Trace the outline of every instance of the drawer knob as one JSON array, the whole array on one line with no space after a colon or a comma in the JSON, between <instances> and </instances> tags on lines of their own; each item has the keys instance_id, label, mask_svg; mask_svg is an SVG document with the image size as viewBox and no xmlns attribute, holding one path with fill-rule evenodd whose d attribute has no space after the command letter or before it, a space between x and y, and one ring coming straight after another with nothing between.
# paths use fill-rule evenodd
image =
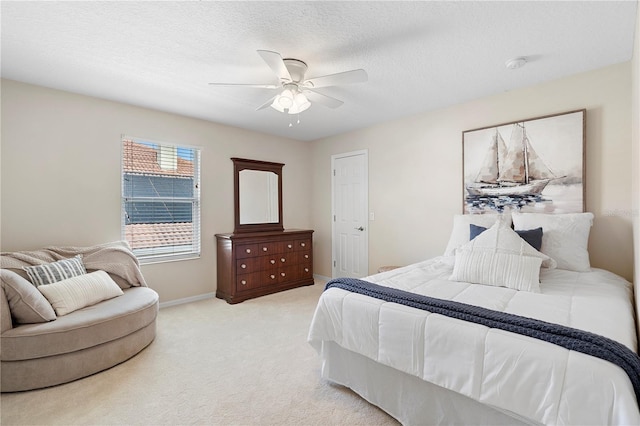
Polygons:
<instances>
[{"instance_id":1,"label":"drawer knob","mask_svg":"<svg viewBox=\"0 0 640 426\"><path fill-rule=\"evenodd\" d=\"M241 280L241 284L244 285L246 285L247 281L246 283L246 280Z\"/></svg>"},{"instance_id":2,"label":"drawer knob","mask_svg":"<svg viewBox=\"0 0 640 426\"><path fill-rule=\"evenodd\" d=\"M309 259L309 255L307 254L304 255L305 259Z\"/></svg>"},{"instance_id":3,"label":"drawer knob","mask_svg":"<svg viewBox=\"0 0 640 426\"><path fill-rule=\"evenodd\" d=\"M247 254L251 253L251 249L249 248L247 248L246 251Z\"/></svg>"},{"instance_id":4,"label":"drawer knob","mask_svg":"<svg viewBox=\"0 0 640 426\"><path fill-rule=\"evenodd\" d=\"M303 242L299 245L301 245L301 247L305 247L307 245Z\"/></svg>"},{"instance_id":5,"label":"drawer knob","mask_svg":"<svg viewBox=\"0 0 640 426\"><path fill-rule=\"evenodd\" d=\"M305 272L309 272L309 268L304 268Z\"/></svg>"},{"instance_id":6,"label":"drawer knob","mask_svg":"<svg viewBox=\"0 0 640 426\"><path fill-rule=\"evenodd\" d=\"M268 249L267 247L263 247L262 249L265 253L266 251L267 253Z\"/></svg>"},{"instance_id":7,"label":"drawer knob","mask_svg":"<svg viewBox=\"0 0 640 426\"><path fill-rule=\"evenodd\" d=\"M284 258L282 258L280 259L282 263L285 263L286 259Z\"/></svg>"},{"instance_id":8,"label":"drawer knob","mask_svg":"<svg viewBox=\"0 0 640 426\"><path fill-rule=\"evenodd\" d=\"M292 248L292 244L288 244L287 246L290 250Z\"/></svg>"},{"instance_id":9,"label":"drawer knob","mask_svg":"<svg viewBox=\"0 0 640 426\"><path fill-rule=\"evenodd\" d=\"M270 277L271 279L275 279L277 277L273 274L271 274Z\"/></svg>"},{"instance_id":10,"label":"drawer knob","mask_svg":"<svg viewBox=\"0 0 640 426\"><path fill-rule=\"evenodd\" d=\"M282 272L279 274L283 277L284 277L287 275L283 272Z\"/></svg>"},{"instance_id":11,"label":"drawer knob","mask_svg":"<svg viewBox=\"0 0 640 426\"><path fill-rule=\"evenodd\" d=\"M272 265L276 263L275 259L271 259L270 262Z\"/></svg>"},{"instance_id":12,"label":"drawer knob","mask_svg":"<svg viewBox=\"0 0 640 426\"><path fill-rule=\"evenodd\" d=\"M241 268L244 269L246 269L247 265L243 263L242 265L241 263Z\"/></svg>"}]
</instances>

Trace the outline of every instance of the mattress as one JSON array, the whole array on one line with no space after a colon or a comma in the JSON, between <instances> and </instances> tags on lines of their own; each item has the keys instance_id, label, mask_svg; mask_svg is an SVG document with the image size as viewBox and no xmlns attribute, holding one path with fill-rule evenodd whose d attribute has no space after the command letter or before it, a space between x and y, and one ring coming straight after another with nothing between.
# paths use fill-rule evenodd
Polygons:
<instances>
[{"instance_id":1,"label":"mattress","mask_svg":"<svg viewBox=\"0 0 640 426\"><path fill-rule=\"evenodd\" d=\"M348 292L342 289L333 288L324 292L318 303L309 332L309 341L320 354L326 341L373 361L461 395L527 422L545 424L640 424L638 405L630 380L622 369L606 361L531 338ZM453 270L450 258L440 257L365 278L374 283L432 297L456 301L572 327L605 336L637 351L631 284L613 273L593 267L590 272L542 269L540 273L540 292L536 293L448 280Z\"/></svg>"}]
</instances>

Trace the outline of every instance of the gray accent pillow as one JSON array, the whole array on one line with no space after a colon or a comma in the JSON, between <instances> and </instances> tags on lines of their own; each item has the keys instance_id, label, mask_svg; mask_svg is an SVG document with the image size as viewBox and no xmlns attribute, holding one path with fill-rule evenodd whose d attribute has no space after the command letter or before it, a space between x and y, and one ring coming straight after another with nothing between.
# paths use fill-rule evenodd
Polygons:
<instances>
[{"instance_id":1,"label":"gray accent pillow","mask_svg":"<svg viewBox=\"0 0 640 426\"><path fill-rule=\"evenodd\" d=\"M5 269L0 269L1 284L4 290L12 317L15 322L20 324L39 323L51 321L56 319L55 313L51 305L43 295L28 281L12 271Z\"/></svg>"},{"instance_id":2,"label":"gray accent pillow","mask_svg":"<svg viewBox=\"0 0 640 426\"><path fill-rule=\"evenodd\" d=\"M83 263L81 254L74 257L47 264L23 267L23 268L27 273L32 284L36 287L53 283L67 279L86 274L87 272Z\"/></svg>"}]
</instances>

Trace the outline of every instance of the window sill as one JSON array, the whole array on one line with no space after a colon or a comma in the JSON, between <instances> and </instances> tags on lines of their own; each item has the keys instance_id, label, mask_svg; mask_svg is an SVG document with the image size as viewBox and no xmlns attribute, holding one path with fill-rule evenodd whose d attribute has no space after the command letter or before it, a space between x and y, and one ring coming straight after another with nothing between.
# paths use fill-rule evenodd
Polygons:
<instances>
[{"instance_id":1,"label":"window sill","mask_svg":"<svg viewBox=\"0 0 640 426\"><path fill-rule=\"evenodd\" d=\"M140 265L146 265L163 263L183 261L200 259L200 253L188 253L190 254L172 255L161 255L150 257L142 258L138 258Z\"/></svg>"}]
</instances>

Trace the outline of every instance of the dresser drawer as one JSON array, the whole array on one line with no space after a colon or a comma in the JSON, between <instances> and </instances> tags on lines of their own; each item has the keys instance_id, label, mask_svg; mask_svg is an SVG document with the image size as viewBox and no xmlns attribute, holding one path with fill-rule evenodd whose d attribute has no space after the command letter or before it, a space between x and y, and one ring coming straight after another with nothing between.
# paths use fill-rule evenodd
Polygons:
<instances>
[{"instance_id":1,"label":"dresser drawer","mask_svg":"<svg viewBox=\"0 0 640 426\"><path fill-rule=\"evenodd\" d=\"M259 243L258 246L257 251L257 255L266 255L278 253L280 250L280 246L279 242L267 242L263 243Z\"/></svg>"},{"instance_id":2,"label":"dresser drawer","mask_svg":"<svg viewBox=\"0 0 640 426\"><path fill-rule=\"evenodd\" d=\"M258 244L241 244L237 246L236 253L236 259L251 257L260 256L258 249Z\"/></svg>"},{"instance_id":3,"label":"dresser drawer","mask_svg":"<svg viewBox=\"0 0 640 426\"><path fill-rule=\"evenodd\" d=\"M238 274L236 281L236 291L245 291L249 289L257 287L260 279L258 273L251 273L249 274Z\"/></svg>"},{"instance_id":4,"label":"dresser drawer","mask_svg":"<svg viewBox=\"0 0 640 426\"><path fill-rule=\"evenodd\" d=\"M287 282L293 280L299 279L299 267L293 265L279 268L277 273L278 275L278 282L282 283Z\"/></svg>"},{"instance_id":5,"label":"dresser drawer","mask_svg":"<svg viewBox=\"0 0 640 426\"><path fill-rule=\"evenodd\" d=\"M294 250L297 251L310 250L311 248L311 239L304 238L306 239L300 239L294 240Z\"/></svg>"},{"instance_id":6,"label":"dresser drawer","mask_svg":"<svg viewBox=\"0 0 640 426\"><path fill-rule=\"evenodd\" d=\"M257 274L258 278L255 284L255 287L271 286L280 282L279 275L277 269L272 271L261 271Z\"/></svg>"},{"instance_id":7,"label":"dresser drawer","mask_svg":"<svg viewBox=\"0 0 640 426\"><path fill-rule=\"evenodd\" d=\"M260 271L252 273L237 275L236 286L236 291L245 291L258 288L276 284L282 281L281 280L278 271Z\"/></svg>"},{"instance_id":8,"label":"dresser drawer","mask_svg":"<svg viewBox=\"0 0 640 426\"><path fill-rule=\"evenodd\" d=\"M303 279L312 279L313 277L313 273L311 264L310 263L308 264L303 264L298 266L298 278Z\"/></svg>"},{"instance_id":9,"label":"dresser drawer","mask_svg":"<svg viewBox=\"0 0 640 426\"><path fill-rule=\"evenodd\" d=\"M286 240L278 242L278 246L279 250L277 251L280 253L284 253L291 252L295 251L295 245L294 240Z\"/></svg>"},{"instance_id":10,"label":"dresser drawer","mask_svg":"<svg viewBox=\"0 0 640 426\"><path fill-rule=\"evenodd\" d=\"M263 270L277 270L278 267L280 262L280 256L277 254L270 256L262 256L260 259L260 269Z\"/></svg>"},{"instance_id":11,"label":"dresser drawer","mask_svg":"<svg viewBox=\"0 0 640 426\"><path fill-rule=\"evenodd\" d=\"M296 263L310 263L311 261L311 252L312 251L308 250L307 251L303 251L299 252L296 253Z\"/></svg>"},{"instance_id":12,"label":"dresser drawer","mask_svg":"<svg viewBox=\"0 0 640 426\"><path fill-rule=\"evenodd\" d=\"M236 274L245 274L250 273L257 272L263 269L261 263L261 257L248 257L242 258L237 259L236 264Z\"/></svg>"},{"instance_id":13,"label":"dresser drawer","mask_svg":"<svg viewBox=\"0 0 640 426\"><path fill-rule=\"evenodd\" d=\"M303 265L298 264L286 267L281 267L278 271L278 278L279 282L285 282L293 280L308 279L312 279L313 275L312 269L311 265Z\"/></svg>"}]
</instances>

